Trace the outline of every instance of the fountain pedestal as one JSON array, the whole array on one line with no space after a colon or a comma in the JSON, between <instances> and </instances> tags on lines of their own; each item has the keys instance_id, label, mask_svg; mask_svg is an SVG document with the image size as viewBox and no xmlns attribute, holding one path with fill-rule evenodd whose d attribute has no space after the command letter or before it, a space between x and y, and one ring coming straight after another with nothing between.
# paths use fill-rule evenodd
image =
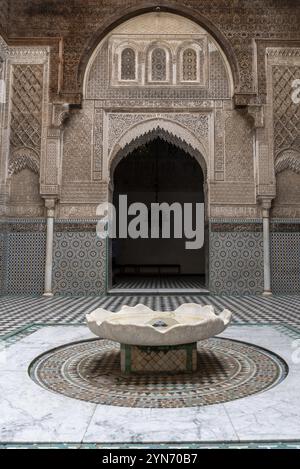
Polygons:
<instances>
[{"instance_id":1,"label":"fountain pedestal","mask_svg":"<svg viewBox=\"0 0 300 469\"><path fill-rule=\"evenodd\" d=\"M157 373L161 372L176 373L190 373L197 370L197 343L190 343L171 346L142 346L121 344L121 371L127 374L130 373Z\"/></svg>"}]
</instances>

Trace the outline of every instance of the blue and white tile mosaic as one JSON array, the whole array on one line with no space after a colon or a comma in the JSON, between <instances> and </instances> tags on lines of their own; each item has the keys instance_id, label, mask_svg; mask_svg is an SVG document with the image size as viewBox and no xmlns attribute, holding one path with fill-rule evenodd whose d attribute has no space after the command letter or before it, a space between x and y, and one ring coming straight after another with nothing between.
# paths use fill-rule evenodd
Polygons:
<instances>
[{"instance_id":1,"label":"blue and white tile mosaic","mask_svg":"<svg viewBox=\"0 0 300 469\"><path fill-rule=\"evenodd\" d=\"M43 293L44 283L45 255L45 248L46 242L45 233L41 232L28 233L16 232L11 232L6 234L6 261L5 287L4 289L6 294L27 294L38 295Z\"/></svg>"},{"instance_id":2,"label":"blue and white tile mosaic","mask_svg":"<svg viewBox=\"0 0 300 469\"><path fill-rule=\"evenodd\" d=\"M210 233L209 248L209 264L210 292L218 294L260 294L263 289L263 246L261 226L253 221L252 225L248 223L215 224ZM73 224L56 222L54 250L53 280L55 293L70 295L99 295L106 291L106 251L103 241L97 239L93 226L76 220ZM43 291L45 256L45 226L43 220L13 220L0 225L0 294L21 294L40 295ZM300 290L300 231L295 229L295 223L283 228L280 226L272 227L271 240L272 290L276 294L298 294Z\"/></svg>"},{"instance_id":3,"label":"blue and white tile mosaic","mask_svg":"<svg viewBox=\"0 0 300 469\"><path fill-rule=\"evenodd\" d=\"M276 232L271 234L271 257L272 279L272 289L273 293L278 294L287 293L296 294L300 294L300 233L298 232L289 233L285 232Z\"/></svg>"},{"instance_id":4,"label":"blue and white tile mosaic","mask_svg":"<svg viewBox=\"0 0 300 469\"><path fill-rule=\"evenodd\" d=\"M261 232L210 232L210 245L209 249L210 253L209 273L210 283L209 287L211 293L240 295L241 294L260 294L263 290L263 238Z\"/></svg>"},{"instance_id":5,"label":"blue and white tile mosaic","mask_svg":"<svg viewBox=\"0 0 300 469\"><path fill-rule=\"evenodd\" d=\"M105 242L97 237L96 232L83 232L56 232L54 236L53 286L54 293L79 296L82 295L99 295L105 292L106 259Z\"/></svg>"},{"instance_id":6,"label":"blue and white tile mosaic","mask_svg":"<svg viewBox=\"0 0 300 469\"><path fill-rule=\"evenodd\" d=\"M5 263L4 256L5 236L4 233L0 233L0 295L4 293L4 279L5 271L4 267Z\"/></svg>"}]
</instances>

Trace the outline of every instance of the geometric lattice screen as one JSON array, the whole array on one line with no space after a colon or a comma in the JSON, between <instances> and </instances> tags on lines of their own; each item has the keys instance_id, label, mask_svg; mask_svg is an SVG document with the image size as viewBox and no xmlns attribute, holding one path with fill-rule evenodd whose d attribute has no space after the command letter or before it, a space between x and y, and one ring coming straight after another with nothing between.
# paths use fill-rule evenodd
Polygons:
<instances>
[{"instance_id":1,"label":"geometric lattice screen","mask_svg":"<svg viewBox=\"0 0 300 469\"><path fill-rule=\"evenodd\" d=\"M300 110L299 105L295 104L291 98L292 86L293 81L300 78L300 66L274 66L272 69L273 73L274 115L274 125L275 153L277 154L280 150L288 148L292 145L300 135Z\"/></svg>"},{"instance_id":2,"label":"geometric lattice screen","mask_svg":"<svg viewBox=\"0 0 300 469\"><path fill-rule=\"evenodd\" d=\"M10 136L11 144L16 148L25 147L37 150L40 148L41 134L43 86L43 65L33 65L14 65L13 70L11 116L11 132Z\"/></svg>"}]
</instances>

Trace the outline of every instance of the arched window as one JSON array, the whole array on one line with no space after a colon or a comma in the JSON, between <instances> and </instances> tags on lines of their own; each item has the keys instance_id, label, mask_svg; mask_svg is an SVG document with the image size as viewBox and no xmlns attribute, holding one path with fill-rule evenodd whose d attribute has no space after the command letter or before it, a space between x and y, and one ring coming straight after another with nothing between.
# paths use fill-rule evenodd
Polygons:
<instances>
[{"instance_id":1,"label":"arched window","mask_svg":"<svg viewBox=\"0 0 300 469\"><path fill-rule=\"evenodd\" d=\"M182 57L182 80L185 81L196 81L197 79L197 54L195 50L191 48L189 48L184 50Z\"/></svg>"},{"instance_id":2,"label":"arched window","mask_svg":"<svg viewBox=\"0 0 300 469\"><path fill-rule=\"evenodd\" d=\"M166 53L164 49L160 48L156 48L152 51L151 60L151 80L154 81L166 81L167 77L167 66Z\"/></svg>"},{"instance_id":3,"label":"arched window","mask_svg":"<svg viewBox=\"0 0 300 469\"><path fill-rule=\"evenodd\" d=\"M135 51L131 48L126 48L122 51L121 56L121 80L135 80L136 76L136 62Z\"/></svg>"}]
</instances>

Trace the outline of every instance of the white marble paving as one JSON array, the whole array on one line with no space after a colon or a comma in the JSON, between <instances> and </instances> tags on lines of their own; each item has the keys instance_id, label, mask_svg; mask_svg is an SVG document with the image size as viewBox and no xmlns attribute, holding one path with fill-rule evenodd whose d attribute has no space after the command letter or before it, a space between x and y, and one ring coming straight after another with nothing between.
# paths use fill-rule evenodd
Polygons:
<instances>
[{"instance_id":1,"label":"white marble paving","mask_svg":"<svg viewBox=\"0 0 300 469\"><path fill-rule=\"evenodd\" d=\"M0 442L44 442L81 441L91 418L95 410L95 405L88 403L77 401L54 394L38 386L31 380L26 372L1 372L0 387L0 406L1 410L0 421Z\"/></svg>"},{"instance_id":2,"label":"white marble paving","mask_svg":"<svg viewBox=\"0 0 300 469\"><path fill-rule=\"evenodd\" d=\"M96 336L90 332L86 325L63 325L59 326L48 326L44 327L22 339L19 343L25 344L30 346L39 348L41 347L45 347L49 349L55 347L63 345L69 342L75 342L81 340L85 340L91 338L96 338Z\"/></svg>"},{"instance_id":3,"label":"white marble paving","mask_svg":"<svg viewBox=\"0 0 300 469\"><path fill-rule=\"evenodd\" d=\"M54 326L49 326L41 329L21 340L15 346L11 346L5 349L2 348L0 352L0 372L5 371L17 371L15 372L26 370L31 362L39 355L45 351L69 343L96 337L88 330L86 326Z\"/></svg>"},{"instance_id":4,"label":"white marble paving","mask_svg":"<svg viewBox=\"0 0 300 469\"><path fill-rule=\"evenodd\" d=\"M168 409L158 409L120 408L109 406L98 406L89 426L84 438L84 442L93 442L102 441L106 443L111 442L177 442L206 441L235 441L237 436L227 414L224 409L223 405L219 405L209 407Z\"/></svg>"},{"instance_id":5,"label":"white marble paving","mask_svg":"<svg viewBox=\"0 0 300 469\"><path fill-rule=\"evenodd\" d=\"M226 410L230 416L231 421L241 441L254 440L299 440L300 436L300 400L298 387L291 392L283 392L279 395L268 395L268 401L264 395L260 395L234 402L224 404Z\"/></svg>"},{"instance_id":6,"label":"white marble paving","mask_svg":"<svg viewBox=\"0 0 300 469\"><path fill-rule=\"evenodd\" d=\"M288 377L276 387L263 393L223 404L194 408L166 409L151 409L129 408L96 405L75 400L42 389L29 378L27 370L30 363L35 357L52 348L71 342L93 337L84 325L83 326L47 326L6 349L6 355L0 356L0 442L7 442L103 442L107 443L126 442L177 442L273 440L300 439L300 364L293 363L293 339L271 326L232 326L225 332L221 336L256 344L271 350L284 358L288 363L290 370Z\"/></svg>"}]
</instances>

